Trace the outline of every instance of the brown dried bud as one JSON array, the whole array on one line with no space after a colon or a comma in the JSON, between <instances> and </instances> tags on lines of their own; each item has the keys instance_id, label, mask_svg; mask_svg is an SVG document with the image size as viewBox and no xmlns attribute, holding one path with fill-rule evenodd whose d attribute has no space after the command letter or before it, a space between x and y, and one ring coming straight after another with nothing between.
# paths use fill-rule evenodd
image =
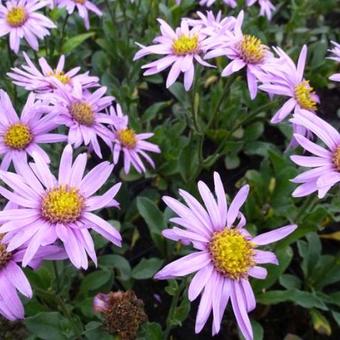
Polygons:
<instances>
[{"instance_id":1,"label":"brown dried bud","mask_svg":"<svg viewBox=\"0 0 340 340\"><path fill-rule=\"evenodd\" d=\"M140 326L143 323L148 319L144 309L144 304L142 300L138 299L133 291L130 290L126 292L117 291L119 292L111 292L108 294L99 293L94 299L94 310L103 314L105 319L105 326L110 333L115 333L119 336L121 340L131 340L136 339L137 333Z\"/></svg>"}]
</instances>

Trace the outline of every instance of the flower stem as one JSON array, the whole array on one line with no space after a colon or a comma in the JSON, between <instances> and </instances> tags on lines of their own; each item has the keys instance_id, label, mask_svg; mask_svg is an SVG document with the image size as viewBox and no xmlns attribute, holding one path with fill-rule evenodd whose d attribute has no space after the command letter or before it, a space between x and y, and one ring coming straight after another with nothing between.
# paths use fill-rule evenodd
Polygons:
<instances>
[{"instance_id":1,"label":"flower stem","mask_svg":"<svg viewBox=\"0 0 340 340\"><path fill-rule=\"evenodd\" d=\"M222 93L219 99L215 109L212 113L208 122L207 127L206 129L208 130L214 122L217 114L219 111L222 104L226 98L229 94L231 86L234 80L234 77L230 76L232 77L227 78L227 79L223 88Z\"/></svg>"},{"instance_id":2,"label":"flower stem","mask_svg":"<svg viewBox=\"0 0 340 340\"><path fill-rule=\"evenodd\" d=\"M7 44L7 48L8 56L10 64L10 68L13 67L14 67L14 60L13 55L10 46L9 36L7 40L6 39ZM17 98L17 91L16 86L15 84L11 82L11 83L13 87L13 94L14 102L16 102Z\"/></svg>"},{"instance_id":3,"label":"flower stem","mask_svg":"<svg viewBox=\"0 0 340 340\"><path fill-rule=\"evenodd\" d=\"M60 47L60 54L62 51L62 49L65 37L66 27L68 20L70 16L70 15L71 14L67 13L62 26L61 33L61 37L60 44L59 49Z\"/></svg>"},{"instance_id":4,"label":"flower stem","mask_svg":"<svg viewBox=\"0 0 340 340\"><path fill-rule=\"evenodd\" d=\"M56 291L59 292L60 288L60 279L57 265L56 261L53 261L53 266L56 282Z\"/></svg>"},{"instance_id":5,"label":"flower stem","mask_svg":"<svg viewBox=\"0 0 340 340\"><path fill-rule=\"evenodd\" d=\"M172 323L173 316L177 306L180 296L185 288L186 286L187 280L185 279L183 279L177 290L175 295L172 298L172 299L169 311L167 318L167 326L164 333L164 338L165 340L169 338L170 333L174 326Z\"/></svg>"},{"instance_id":6,"label":"flower stem","mask_svg":"<svg viewBox=\"0 0 340 340\"><path fill-rule=\"evenodd\" d=\"M193 132L196 134L200 135L202 134L199 122L199 99L200 99L198 91L198 79L200 78L201 70L201 69L198 65L196 75L191 93L191 116L193 123Z\"/></svg>"},{"instance_id":7,"label":"flower stem","mask_svg":"<svg viewBox=\"0 0 340 340\"><path fill-rule=\"evenodd\" d=\"M319 203L319 199L317 196L313 195L309 195L303 202L295 219L295 220L297 224L301 223L305 216L309 214L316 204Z\"/></svg>"}]
</instances>

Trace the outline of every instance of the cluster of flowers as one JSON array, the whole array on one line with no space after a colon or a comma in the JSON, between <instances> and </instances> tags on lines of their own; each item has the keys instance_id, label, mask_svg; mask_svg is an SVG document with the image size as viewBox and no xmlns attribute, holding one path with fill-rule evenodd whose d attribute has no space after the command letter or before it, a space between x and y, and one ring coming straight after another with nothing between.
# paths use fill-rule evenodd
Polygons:
<instances>
[{"instance_id":1,"label":"cluster of flowers","mask_svg":"<svg viewBox=\"0 0 340 340\"><path fill-rule=\"evenodd\" d=\"M24 318L24 311L17 290L29 298L33 295L30 285L18 263L35 268L45 259L58 260L69 258L75 267L88 269L88 255L96 265L97 259L93 241L89 229L93 230L117 246L121 246L122 236L112 225L93 212L105 207L116 207L120 204L114 199L121 186L119 182L101 195L95 195L109 178L122 152L124 156L124 169L127 174L132 166L139 172L146 171L141 156L153 167L153 161L145 151L160 153L159 147L147 141L153 133L136 134L128 125L128 119L117 102L113 105L114 98L106 94L106 88L100 85L97 78L81 72L78 67L64 72L65 57L61 57L56 68L51 68L43 57L36 66L25 53L26 64L12 68L8 75L15 84L31 91L19 118L6 92L0 89L0 152L3 156L1 164L0 178L5 185L0 187L0 194L9 201L0 216L0 313L11 320ZM146 75L158 73L171 66L167 81L167 87L171 86L183 72L185 89L190 90L194 77L194 61L206 67L214 67L204 60L224 56L231 61L221 73L224 77L245 68L250 97L254 99L259 89L273 96L285 96L289 98L271 121L278 124L294 111L291 121L295 127L294 139L305 149L316 156L292 156L292 160L302 166L315 168L296 177L293 181L302 184L294 191L294 196L305 196L317 190L322 198L332 186L340 180L340 135L334 128L315 115L319 99L304 75L308 47L303 46L297 65L280 47L271 50L256 37L242 33L243 11L237 18L198 12L198 19L185 18L175 31L164 21L159 19L162 36L155 37L155 44L147 47L142 46L135 59L154 53L164 57L143 66ZM248 197L249 186L242 187L228 208L225 193L220 176L214 173L215 196L204 182L199 182L197 186L205 206L183 189L179 192L185 204L170 197L164 197L164 202L177 214L170 220L177 226L162 232L166 238L192 246L196 251L171 263L155 275L156 279L169 279L195 273L189 287L188 294L191 301L201 295L196 322L196 332L200 332L212 312L213 316L212 334L218 333L225 309L230 299L240 330L246 339L252 339L253 335L248 313L256 307L256 301L248 277L264 279L268 273L260 264L279 263L274 253L256 248L278 241L292 233L298 226L290 225L253 237L245 228L247 218L239 211ZM10 42L13 50L18 51L20 38L25 36L32 48L38 48L34 30L39 38L47 34L48 19L35 11L47 5L64 5L70 13L76 6L85 20L84 8L92 9L89 1L62 1L11 0L0 8L4 34L10 33ZM104 161L86 174L87 154L82 152L73 161L73 149L84 145L102 159L102 153L98 137L112 150L114 164ZM50 157L38 144L64 142L68 142L61 155L58 176L54 176L49 167ZM327 145L329 151L305 137L315 133ZM333 59L340 62L340 46L334 42ZM68 129L68 136L53 131L60 127ZM339 74L330 77L339 82ZM12 162L15 172L8 171Z\"/></svg>"},{"instance_id":2,"label":"cluster of flowers","mask_svg":"<svg viewBox=\"0 0 340 340\"><path fill-rule=\"evenodd\" d=\"M98 78L85 73L79 73L79 67L64 72L65 57L61 56L55 69L50 66L44 58L39 59L39 69L24 52L25 63L20 67L15 67L7 74L15 84L31 91L20 116L16 112L7 93L0 89L0 152L2 156L0 177L5 186L0 186L0 194L9 201L4 210L0 212L0 313L11 320L24 318L24 311L16 290L28 297L32 296L31 288L23 272L16 263L36 268L43 259L57 260L69 258L75 267L87 269L89 256L96 265L97 261L93 240L88 230L92 229L117 246L121 245L121 235L113 226L92 212L105 207L118 207L118 203L114 198L120 187L120 183L114 184L104 195L94 195L107 181L119 159L120 153L124 154L124 169L127 174L132 166L139 172L145 172L142 157L154 167L154 163L146 151L160 153L159 147L147 141L153 134L149 133L136 134L128 125L128 116L124 115L119 104L112 105L114 98L106 95L106 88L99 85ZM102 159L102 154L98 137L112 150L114 165L103 161L85 175L88 154L80 153L73 162L73 149L84 145ZM67 142L61 157L58 177L54 176L49 167L50 157L39 144ZM68 136L54 131L59 128L63 130L68 129ZM14 172L7 171L13 162Z\"/></svg>"},{"instance_id":3,"label":"cluster of flowers","mask_svg":"<svg viewBox=\"0 0 340 340\"><path fill-rule=\"evenodd\" d=\"M138 45L142 48L135 54L135 60L151 54L159 54L163 57L141 67L146 70L143 75L156 74L171 66L166 83L167 87L171 86L183 72L184 78L184 87L188 91L193 84L195 62L207 67L214 67L204 60L216 57L226 57L231 61L222 71L222 77L227 77L245 67L250 98L255 98L259 89L265 92L272 98L276 95L289 98L272 118L271 123L280 123L291 113L295 113L290 120L293 124L295 143L299 144L314 156L295 155L290 158L300 166L314 168L297 176L292 181L301 185L292 193L295 197L309 195L317 190L320 198L324 197L331 186L340 181L340 134L331 126L316 115L319 98L304 76L307 53L307 46L302 48L297 64L278 46L272 50L253 35L243 34L242 27L244 15L242 10L237 18L231 16L223 18L220 12L216 16L211 12L197 13L198 19L183 18L180 26L174 30L164 21L159 19L161 35L155 38L152 46ZM182 190L180 194L187 206L169 197L164 198L165 203L179 216L170 220L181 228L176 227L164 231L163 235L169 239L192 245L196 251L168 265L155 276L159 279L169 279L182 276L196 272L189 287L188 294L191 301L195 299L202 293L196 320L196 332L200 332L212 311L213 317L212 334L218 333L224 311L230 298L240 330L246 339L253 339L251 325L247 313L255 308L255 298L248 281L248 276L263 279L267 276L266 270L256 265L264 263L278 264L273 252L254 250L259 245L264 245L278 240L290 234L297 226L291 225L269 232L253 238L244 228L246 222L243 214L238 211L246 199L249 187L243 186L228 209L225 200L225 195L219 175L215 173L214 179L217 201L204 183L199 181L198 188L206 209L190 194ZM334 42L331 59L340 62L340 45ZM329 150L307 139L315 133L327 146ZM340 81L338 73L329 78L335 81Z\"/></svg>"},{"instance_id":4,"label":"cluster of flowers","mask_svg":"<svg viewBox=\"0 0 340 340\"><path fill-rule=\"evenodd\" d=\"M155 44L151 46L141 46L141 50L136 53L135 60L150 54L161 54L162 58L142 66L145 70L144 75L150 75L158 73L171 66L166 83L167 87L171 86L183 72L184 78L184 86L187 91L191 88L194 77L194 63L197 62L206 67L214 67L204 60L222 56L228 58L230 62L221 73L222 77L226 77L246 67L246 75L250 97L254 100L259 89L269 94L271 98L276 95L289 98L284 104L274 115L271 122L275 124L284 120L292 111L295 117L291 119L295 133L293 142L301 144L304 148L320 157L328 157L328 163L323 159L318 160L305 156L293 156L292 160L299 165L310 167L320 167L322 168L297 177L293 181L303 184L294 192L294 196L304 196L318 190L321 198L333 184L339 181L338 176L326 176L329 181L318 180L325 170L333 169L338 173L340 154L336 152L339 142L331 144L324 141L331 149L330 153L316 153L305 143L312 143L306 138L313 133L322 138L319 132L312 127L310 121L316 124L329 126L315 115L319 99L314 90L304 76L307 53L307 47L303 45L297 64L279 47L273 48L273 52L256 37L242 32L242 26L244 15L242 10L237 18L231 16L223 18L219 12L216 16L211 12L207 12L207 16L200 12L197 13L199 20L183 18L180 26L175 31L164 21L159 19L162 35L154 39ZM340 51L339 44L333 42L334 47L331 51L333 55L332 59L339 61ZM335 81L339 81L339 74L335 74L329 78Z\"/></svg>"},{"instance_id":5,"label":"cluster of flowers","mask_svg":"<svg viewBox=\"0 0 340 340\"><path fill-rule=\"evenodd\" d=\"M260 8L260 15L262 16L266 16L270 21L275 10L275 6L271 3L271 0L246 0L246 4L248 7L252 6L257 3L259 4ZM213 5L216 1L217 0L197 0L199 1L199 5L209 7ZM223 3L231 7L232 8L236 8L237 6L237 0L223 0ZM182 0L176 0L176 4L179 6Z\"/></svg>"},{"instance_id":6,"label":"cluster of flowers","mask_svg":"<svg viewBox=\"0 0 340 340\"><path fill-rule=\"evenodd\" d=\"M38 39L42 39L50 34L50 29L57 27L50 19L39 11L40 10L47 7L52 8L56 6L60 8L66 8L68 14L72 14L76 8L84 22L86 29L89 29L89 11L93 12L99 16L102 16L102 11L89 0L79 0L75 1L71 0L7 0L3 5L0 1L0 37L4 36L9 34L9 40L10 48L16 53L18 53L20 46L20 40L24 38L32 49L37 51L39 48L39 44Z\"/></svg>"}]
</instances>

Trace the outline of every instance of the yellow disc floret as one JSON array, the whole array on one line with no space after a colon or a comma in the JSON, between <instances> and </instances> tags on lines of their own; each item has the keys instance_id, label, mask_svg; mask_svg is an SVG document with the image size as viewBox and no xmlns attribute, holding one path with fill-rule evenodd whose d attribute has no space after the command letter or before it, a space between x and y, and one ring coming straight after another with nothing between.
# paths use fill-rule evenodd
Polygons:
<instances>
[{"instance_id":1,"label":"yellow disc floret","mask_svg":"<svg viewBox=\"0 0 340 340\"><path fill-rule=\"evenodd\" d=\"M255 263L253 259L253 244L245 238L238 230L225 228L223 231L215 232L209 245L209 249L213 260L214 265L217 271L226 276L233 279L238 279L247 276L248 271Z\"/></svg>"},{"instance_id":2,"label":"yellow disc floret","mask_svg":"<svg viewBox=\"0 0 340 340\"><path fill-rule=\"evenodd\" d=\"M14 7L9 10L6 16L6 20L8 24L12 27L19 27L23 25L26 21L27 19L27 15L26 11L24 7L18 6L19 7Z\"/></svg>"},{"instance_id":3,"label":"yellow disc floret","mask_svg":"<svg viewBox=\"0 0 340 340\"><path fill-rule=\"evenodd\" d=\"M240 43L239 47L239 51L243 59L246 63L255 64L262 62L265 56L265 52L266 48L265 45L262 44L261 40L256 37L252 35L244 35L242 40Z\"/></svg>"},{"instance_id":4,"label":"yellow disc floret","mask_svg":"<svg viewBox=\"0 0 340 340\"><path fill-rule=\"evenodd\" d=\"M193 37L186 35L181 35L178 39L174 40L172 46L173 53L180 56L195 53L197 52L199 47L198 37L197 35L191 36Z\"/></svg>"},{"instance_id":5,"label":"yellow disc floret","mask_svg":"<svg viewBox=\"0 0 340 340\"><path fill-rule=\"evenodd\" d=\"M65 85L69 83L71 78L62 71L57 71L55 70L54 72L50 72L48 75L53 77L57 79L63 84Z\"/></svg>"},{"instance_id":6,"label":"yellow disc floret","mask_svg":"<svg viewBox=\"0 0 340 340\"><path fill-rule=\"evenodd\" d=\"M83 102L76 102L76 103L71 104L70 111L74 119L80 124L87 126L92 126L94 122L95 118L95 117L94 113L90 104Z\"/></svg>"},{"instance_id":7,"label":"yellow disc floret","mask_svg":"<svg viewBox=\"0 0 340 340\"><path fill-rule=\"evenodd\" d=\"M13 149L20 150L24 149L29 145L33 138L33 136L29 127L23 123L16 123L12 125L11 125L6 131L3 138L5 145Z\"/></svg>"},{"instance_id":8,"label":"yellow disc floret","mask_svg":"<svg viewBox=\"0 0 340 340\"><path fill-rule=\"evenodd\" d=\"M41 209L42 216L51 223L69 223L77 221L80 217L84 207L84 200L83 196L79 194L78 190L64 185L55 188L49 191L42 200Z\"/></svg>"},{"instance_id":9,"label":"yellow disc floret","mask_svg":"<svg viewBox=\"0 0 340 340\"><path fill-rule=\"evenodd\" d=\"M83 5L86 1L87 0L74 0L75 3Z\"/></svg>"},{"instance_id":10,"label":"yellow disc floret","mask_svg":"<svg viewBox=\"0 0 340 340\"><path fill-rule=\"evenodd\" d=\"M127 148L132 149L136 146L137 142L136 135L133 129L125 128L127 129L119 130L117 133L117 137L121 144Z\"/></svg>"},{"instance_id":11,"label":"yellow disc floret","mask_svg":"<svg viewBox=\"0 0 340 340\"><path fill-rule=\"evenodd\" d=\"M315 95L314 88L309 85L309 81L305 80L304 80L297 85L296 86L294 92L296 100L301 107L302 108L307 110L314 111L317 109L317 102L313 99L313 95Z\"/></svg>"}]
</instances>

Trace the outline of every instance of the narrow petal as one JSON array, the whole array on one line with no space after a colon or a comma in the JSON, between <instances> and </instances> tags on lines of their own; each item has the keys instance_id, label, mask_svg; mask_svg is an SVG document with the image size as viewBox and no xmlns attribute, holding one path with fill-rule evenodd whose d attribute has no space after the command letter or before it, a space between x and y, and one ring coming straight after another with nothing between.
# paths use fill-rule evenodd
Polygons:
<instances>
[{"instance_id":1,"label":"narrow petal","mask_svg":"<svg viewBox=\"0 0 340 340\"><path fill-rule=\"evenodd\" d=\"M242 293L240 283L237 281L233 281L233 286L231 296L231 300L234 313L235 317L236 317L237 323L242 333L246 340L251 340L253 339L253 335L252 328L247 311L247 305Z\"/></svg>"},{"instance_id":2,"label":"narrow petal","mask_svg":"<svg viewBox=\"0 0 340 340\"><path fill-rule=\"evenodd\" d=\"M297 226L298 225L289 225L273 230L259 235L253 238L251 241L257 245L264 245L279 241L289 235L296 230Z\"/></svg>"},{"instance_id":3,"label":"narrow petal","mask_svg":"<svg viewBox=\"0 0 340 340\"><path fill-rule=\"evenodd\" d=\"M227 227L231 227L235 221L239 213L239 211L242 206L247 198L249 191L249 185L244 185L238 192L234 198L229 208L227 216Z\"/></svg>"},{"instance_id":4,"label":"narrow petal","mask_svg":"<svg viewBox=\"0 0 340 340\"><path fill-rule=\"evenodd\" d=\"M206 251L202 251L200 252L195 252L181 258L171 263L166 266L154 276L156 280L157 279L167 279L184 276L190 274L199 270L208 265L211 261L209 253Z\"/></svg>"}]
</instances>

